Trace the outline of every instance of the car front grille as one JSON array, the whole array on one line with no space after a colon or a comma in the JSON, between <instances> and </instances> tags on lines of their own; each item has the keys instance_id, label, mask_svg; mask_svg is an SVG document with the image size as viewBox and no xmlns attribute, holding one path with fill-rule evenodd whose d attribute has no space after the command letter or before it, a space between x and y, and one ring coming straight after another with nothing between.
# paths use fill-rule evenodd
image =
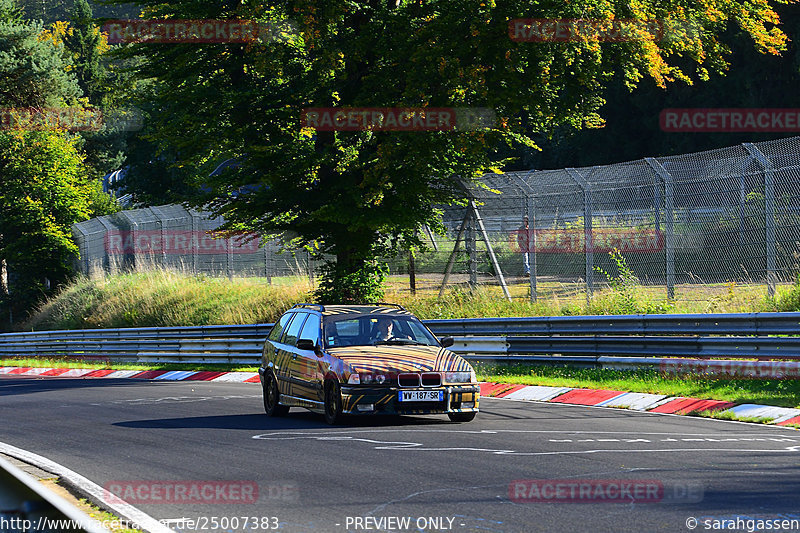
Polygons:
<instances>
[{"instance_id":1,"label":"car front grille","mask_svg":"<svg viewBox=\"0 0 800 533\"><path fill-rule=\"evenodd\" d=\"M423 387L436 387L441 386L442 379L441 374L437 373L428 372L421 375L421 382Z\"/></svg>"},{"instance_id":2,"label":"car front grille","mask_svg":"<svg viewBox=\"0 0 800 533\"><path fill-rule=\"evenodd\" d=\"M402 373L398 375L398 385L401 387L419 387L420 385L424 387L438 387L442 385L442 377L440 373L432 372L426 372L421 374L417 373Z\"/></svg>"},{"instance_id":3,"label":"car front grille","mask_svg":"<svg viewBox=\"0 0 800 533\"><path fill-rule=\"evenodd\" d=\"M402 373L398 375L398 383L400 387L420 387L420 375L416 373Z\"/></svg>"}]
</instances>

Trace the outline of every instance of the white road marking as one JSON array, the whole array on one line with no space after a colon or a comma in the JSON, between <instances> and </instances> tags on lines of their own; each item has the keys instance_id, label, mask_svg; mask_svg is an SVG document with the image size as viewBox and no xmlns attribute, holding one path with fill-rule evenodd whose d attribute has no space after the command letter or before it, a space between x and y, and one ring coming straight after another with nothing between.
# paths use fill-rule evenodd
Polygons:
<instances>
[{"instance_id":1,"label":"white road marking","mask_svg":"<svg viewBox=\"0 0 800 533\"><path fill-rule=\"evenodd\" d=\"M207 396L172 396L156 398L140 398L134 399L112 400L96 403L90 403L90 405L99 406L110 404L121 405L146 405L164 403L187 403L214 400L244 399L257 398L261 398L260 394L256 395L229 395Z\"/></svg>"},{"instance_id":2,"label":"white road marking","mask_svg":"<svg viewBox=\"0 0 800 533\"><path fill-rule=\"evenodd\" d=\"M624 448L614 449L570 450L560 450L533 452L529 452L505 449L474 447L429 447L420 442L406 441L386 441L369 438L355 437L347 433L362 434L366 431L343 431L330 434L312 431L307 432L270 433L252 436L256 440L304 440L361 442L372 445L373 449L380 450L406 450L410 451L461 452L467 451L500 455L534 456L557 455L572 455L606 453L659 453L682 452L727 452L750 453L790 453L800 451L800 446L774 449L698 448L672 448L638 449ZM798 442L792 439L741 438L736 441L753 441L772 442L781 441ZM584 439L575 442L598 441L596 442L620 442L620 439ZM695 442L705 442L705 439L680 439ZM368 430L366 432L384 432L392 430ZM647 441L643 439L634 439L638 442Z\"/></svg>"}]
</instances>

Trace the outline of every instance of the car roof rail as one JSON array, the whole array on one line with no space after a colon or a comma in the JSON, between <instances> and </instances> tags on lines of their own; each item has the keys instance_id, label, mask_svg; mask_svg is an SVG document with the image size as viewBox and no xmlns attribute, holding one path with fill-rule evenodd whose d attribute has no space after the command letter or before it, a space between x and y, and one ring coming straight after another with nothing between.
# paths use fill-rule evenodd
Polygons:
<instances>
[{"instance_id":1,"label":"car roof rail","mask_svg":"<svg viewBox=\"0 0 800 533\"><path fill-rule=\"evenodd\" d=\"M298 303L293 306L293 308L317 308L315 309L319 311L324 313L325 309L324 305L320 304L310 303Z\"/></svg>"},{"instance_id":2,"label":"car roof rail","mask_svg":"<svg viewBox=\"0 0 800 533\"><path fill-rule=\"evenodd\" d=\"M399 308L400 310L407 311L402 305L396 303L384 302L377 302L372 305L379 306L393 306Z\"/></svg>"}]
</instances>

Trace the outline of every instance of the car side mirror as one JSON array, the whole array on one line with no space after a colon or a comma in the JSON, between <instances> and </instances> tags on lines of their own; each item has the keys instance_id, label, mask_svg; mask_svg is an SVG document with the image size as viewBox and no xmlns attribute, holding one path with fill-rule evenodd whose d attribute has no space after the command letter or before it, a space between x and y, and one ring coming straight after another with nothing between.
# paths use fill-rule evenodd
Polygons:
<instances>
[{"instance_id":1,"label":"car side mirror","mask_svg":"<svg viewBox=\"0 0 800 533\"><path fill-rule=\"evenodd\" d=\"M440 343L442 347L447 348L454 345L454 338L450 336L449 336L442 339L441 339Z\"/></svg>"},{"instance_id":2,"label":"car side mirror","mask_svg":"<svg viewBox=\"0 0 800 533\"><path fill-rule=\"evenodd\" d=\"M317 347L315 342L309 339L299 339L296 344L296 347L300 350L312 351L316 351Z\"/></svg>"}]
</instances>

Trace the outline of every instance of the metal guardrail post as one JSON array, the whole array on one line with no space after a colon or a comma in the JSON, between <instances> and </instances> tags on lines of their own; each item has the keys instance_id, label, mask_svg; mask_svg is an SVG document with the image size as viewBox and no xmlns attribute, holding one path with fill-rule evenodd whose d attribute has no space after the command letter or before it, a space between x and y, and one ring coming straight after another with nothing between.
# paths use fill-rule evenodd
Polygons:
<instances>
[{"instance_id":1,"label":"metal guardrail post","mask_svg":"<svg viewBox=\"0 0 800 533\"><path fill-rule=\"evenodd\" d=\"M664 241L665 249L665 263L667 290L667 296L669 300L674 300L675 280L675 255L674 232L674 190L673 179L670 173L663 167L659 161L653 158L644 158L647 163L663 183L665 192L665 237Z\"/></svg>"},{"instance_id":2,"label":"metal guardrail post","mask_svg":"<svg viewBox=\"0 0 800 533\"><path fill-rule=\"evenodd\" d=\"M771 161L752 143L743 143L743 146L764 170L765 206L765 241L766 263L766 276L768 296L774 298L777 278L776 267L776 243L775 214L776 208L775 201L774 168Z\"/></svg>"},{"instance_id":3,"label":"metal guardrail post","mask_svg":"<svg viewBox=\"0 0 800 533\"><path fill-rule=\"evenodd\" d=\"M584 194L584 238L585 260L586 298L588 304L592 298L594 285L594 263L593 224L592 197L592 190L591 186L581 173L576 168L568 168L566 169L570 176L581 188Z\"/></svg>"}]
</instances>

